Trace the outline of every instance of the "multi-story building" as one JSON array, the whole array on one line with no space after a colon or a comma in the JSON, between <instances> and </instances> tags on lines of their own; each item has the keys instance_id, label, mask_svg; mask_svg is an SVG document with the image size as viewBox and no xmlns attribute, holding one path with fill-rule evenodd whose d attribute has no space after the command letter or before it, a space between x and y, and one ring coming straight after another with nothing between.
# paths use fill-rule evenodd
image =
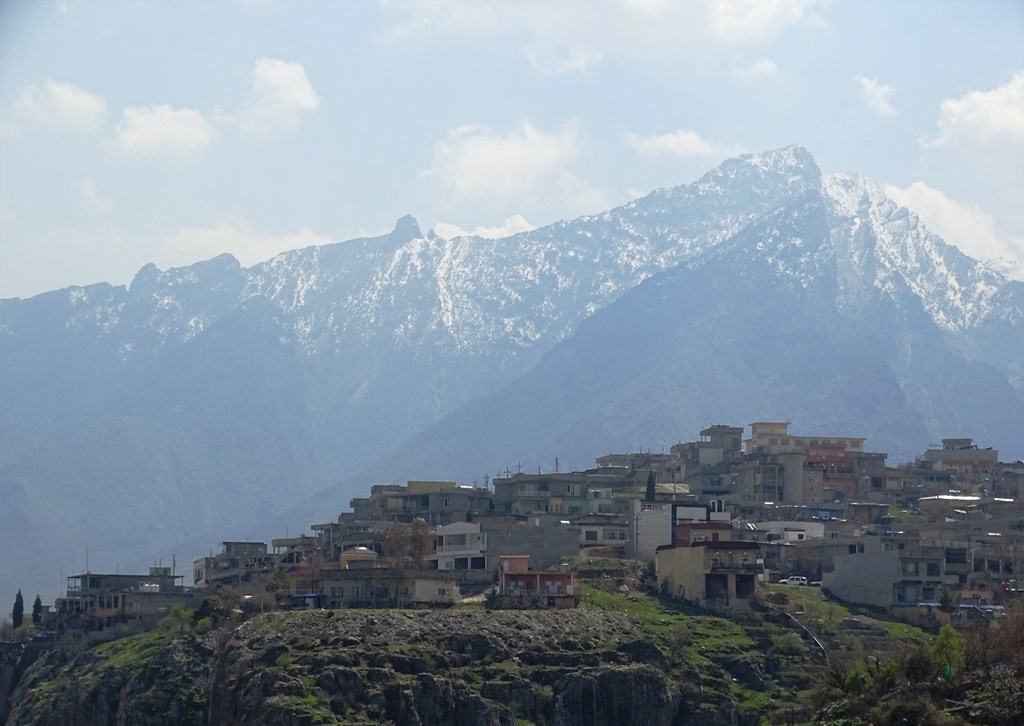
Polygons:
<instances>
[{"instance_id":1,"label":"multi-story building","mask_svg":"<svg viewBox=\"0 0 1024 726\"><path fill-rule=\"evenodd\" d=\"M884 549L887 543L881 538L867 538L863 551L832 557L832 571L823 573L823 586L844 601L889 609L898 606L937 602L942 586L957 584L957 577L945 573L946 551L942 548L928 548L917 545Z\"/></svg>"},{"instance_id":2,"label":"multi-story building","mask_svg":"<svg viewBox=\"0 0 1024 726\"><path fill-rule=\"evenodd\" d=\"M553 571L530 570L529 565L529 556L521 555L508 555L499 557L498 577L498 595L504 599L536 600L553 607L574 607L579 601L579 592L576 582L576 574L566 566Z\"/></svg>"},{"instance_id":3,"label":"multi-story building","mask_svg":"<svg viewBox=\"0 0 1024 726\"><path fill-rule=\"evenodd\" d=\"M454 522L448 525L439 526L434 530L435 544L434 552L427 558L431 566L439 570L475 570L484 571L488 569L487 552L487 534L481 531L480 522Z\"/></svg>"},{"instance_id":4,"label":"multi-story building","mask_svg":"<svg viewBox=\"0 0 1024 726\"><path fill-rule=\"evenodd\" d=\"M363 499L353 499L350 504L356 519L404 523L410 523L419 517L432 525L442 525L457 521L466 521L474 516L493 512L493 494L486 488L459 486L454 482L432 481L408 481L406 485L373 485L370 497Z\"/></svg>"},{"instance_id":5,"label":"multi-story building","mask_svg":"<svg viewBox=\"0 0 1024 726\"><path fill-rule=\"evenodd\" d=\"M152 566L147 575L85 573L68 577L65 597L57 599L55 608L58 617L72 627L101 629L132 620L163 617L177 602L189 606L193 605L193 593L185 589L181 582L184 576L173 574L172 567Z\"/></svg>"},{"instance_id":6,"label":"multi-story building","mask_svg":"<svg viewBox=\"0 0 1024 726\"><path fill-rule=\"evenodd\" d=\"M222 552L195 560L193 566L193 582L197 588L214 588L222 586L231 586L235 587L254 582L265 582L275 564L275 558L268 554L267 544L261 542L224 541L219 544Z\"/></svg>"},{"instance_id":7,"label":"multi-story building","mask_svg":"<svg viewBox=\"0 0 1024 726\"><path fill-rule=\"evenodd\" d=\"M838 446L850 453L859 453L864 451L865 438L844 436L802 435L790 434L788 422L756 422L750 424L751 435L744 443L744 451L749 454L759 449L768 453L777 453L785 451L804 450L819 446Z\"/></svg>"},{"instance_id":8,"label":"multi-story building","mask_svg":"<svg viewBox=\"0 0 1024 726\"><path fill-rule=\"evenodd\" d=\"M723 540L698 542L690 546L666 546L658 549L655 560L656 576L666 591L674 596L702 607L748 610L755 594L757 580L764 575L764 562L760 555L760 545L755 542Z\"/></svg>"},{"instance_id":9,"label":"multi-story building","mask_svg":"<svg viewBox=\"0 0 1024 726\"><path fill-rule=\"evenodd\" d=\"M961 480L973 483L979 482L990 475L998 462L998 451L990 448L982 449L976 446L971 438L942 438L941 447L931 447L918 457L915 462L917 466L935 471L948 472Z\"/></svg>"}]
</instances>

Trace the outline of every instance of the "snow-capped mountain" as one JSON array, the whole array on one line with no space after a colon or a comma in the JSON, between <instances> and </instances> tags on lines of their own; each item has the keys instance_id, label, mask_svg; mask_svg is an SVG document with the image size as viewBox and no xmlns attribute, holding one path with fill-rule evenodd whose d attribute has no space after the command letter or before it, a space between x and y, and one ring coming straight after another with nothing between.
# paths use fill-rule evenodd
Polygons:
<instances>
[{"instance_id":1,"label":"snow-capped mountain","mask_svg":"<svg viewBox=\"0 0 1024 726\"><path fill-rule=\"evenodd\" d=\"M799 428L854 430L899 459L944 436L965 434L1007 450L1024 438L1024 286L940 240L870 181L851 174L823 175L806 149L796 146L729 160L692 184L654 192L621 207L497 240L424 234L408 216L389 235L288 252L245 270L228 254L178 270L142 269L128 288L102 284L51 292L28 300L0 300L0 498L0 545L8 552L32 547L46 579L90 541L95 562L125 562L127 549L142 556L186 539L234 537L338 480L365 472L422 477L480 476L500 462L573 449L585 463L609 449L675 443L708 421L787 417ZM337 511L357 492L337 490ZM15 572L0 569L0 581L16 582Z\"/></svg>"}]
</instances>

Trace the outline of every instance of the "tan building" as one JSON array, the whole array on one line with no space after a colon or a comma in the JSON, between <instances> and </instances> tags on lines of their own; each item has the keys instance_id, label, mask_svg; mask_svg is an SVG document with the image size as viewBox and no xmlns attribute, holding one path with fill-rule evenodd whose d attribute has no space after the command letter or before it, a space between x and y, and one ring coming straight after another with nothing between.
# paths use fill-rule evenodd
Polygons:
<instances>
[{"instance_id":1,"label":"tan building","mask_svg":"<svg viewBox=\"0 0 1024 726\"><path fill-rule=\"evenodd\" d=\"M760 546L757 542L735 541L708 541L692 546L659 548L655 556L656 578L670 595L702 607L748 610L755 594L757 581L764 576L764 563L760 556Z\"/></svg>"},{"instance_id":2,"label":"tan building","mask_svg":"<svg viewBox=\"0 0 1024 726\"><path fill-rule=\"evenodd\" d=\"M318 597L322 606L331 609L354 607L383 607L442 606L455 605L461 598L458 584L451 574L432 570L417 570L397 568L360 567L343 570L332 570L324 572L318 586L307 591ZM298 591L290 597L302 596L303 591Z\"/></svg>"},{"instance_id":3,"label":"tan building","mask_svg":"<svg viewBox=\"0 0 1024 726\"><path fill-rule=\"evenodd\" d=\"M756 422L750 424L751 436L743 442L746 453L752 453L757 448L769 453L778 453L783 451L802 450L818 446L841 446L846 452L859 453L864 451L865 438L844 436L798 435L789 433L789 422Z\"/></svg>"}]
</instances>

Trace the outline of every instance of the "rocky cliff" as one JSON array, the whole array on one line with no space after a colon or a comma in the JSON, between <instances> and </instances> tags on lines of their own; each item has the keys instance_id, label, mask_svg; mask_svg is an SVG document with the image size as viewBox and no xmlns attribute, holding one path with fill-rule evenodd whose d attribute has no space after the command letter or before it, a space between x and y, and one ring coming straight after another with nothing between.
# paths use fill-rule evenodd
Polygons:
<instances>
[{"instance_id":1,"label":"rocky cliff","mask_svg":"<svg viewBox=\"0 0 1024 726\"><path fill-rule=\"evenodd\" d=\"M740 702L746 685L762 688L767 696L779 686L767 686L765 658L736 625L716 618L690 618L689 628L720 628L729 637L692 641L677 634L688 631L680 614L665 612L660 623L609 610L587 608L571 611L516 612L458 611L326 611L267 614L200 635L152 633L116 641L85 652L45 651L21 674L12 693L7 724L303 724L326 723L465 724L642 724L649 726L688 723L698 716L701 723L757 724L760 712ZM737 636L753 653L738 655Z\"/></svg>"}]
</instances>

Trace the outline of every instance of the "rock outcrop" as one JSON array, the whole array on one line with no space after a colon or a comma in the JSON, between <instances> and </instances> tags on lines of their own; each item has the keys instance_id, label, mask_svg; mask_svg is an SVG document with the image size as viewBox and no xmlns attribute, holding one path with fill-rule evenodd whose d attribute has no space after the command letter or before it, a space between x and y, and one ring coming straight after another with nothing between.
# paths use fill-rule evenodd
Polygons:
<instances>
[{"instance_id":1,"label":"rock outcrop","mask_svg":"<svg viewBox=\"0 0 1024 726\"><path fill-rule=\"evenodd\" d=\"M611 724L669 725L686 722L698 711L721 724L756 723L757 714L743 712L731 695L728 676L716 681L704 672L695 688L696 673L669 659L644 631L644 623L617 612L583 609L572 611L493 612L385 611L325 611L266 614L203 634L173 635L157 632L115 641L86 652L46 651L16 677L7 724L268 724L369 723L514 726L524 722L568 726Z\"/></svg>"}]
</instances>

